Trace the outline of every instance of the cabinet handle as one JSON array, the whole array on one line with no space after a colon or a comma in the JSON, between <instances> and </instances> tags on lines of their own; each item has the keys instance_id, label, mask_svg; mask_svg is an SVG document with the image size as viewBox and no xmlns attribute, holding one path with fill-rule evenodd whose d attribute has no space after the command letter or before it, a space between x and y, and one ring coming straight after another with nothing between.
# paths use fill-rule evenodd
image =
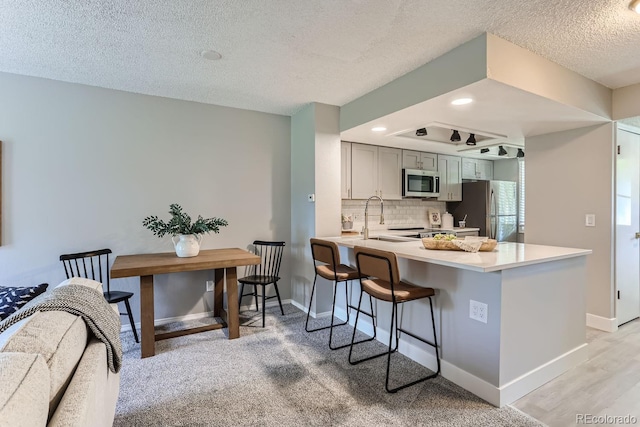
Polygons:
<instances>
[{"instance_id":1,"label":"cabinet handle","mask_svg":"<svg viewBox=\"0 0 640 427\"><path fill-rule=\"evenodd\" d=\"M348 192L348 198L351 198L351 190L349 187Z\"/></svg>"}]
</instances>

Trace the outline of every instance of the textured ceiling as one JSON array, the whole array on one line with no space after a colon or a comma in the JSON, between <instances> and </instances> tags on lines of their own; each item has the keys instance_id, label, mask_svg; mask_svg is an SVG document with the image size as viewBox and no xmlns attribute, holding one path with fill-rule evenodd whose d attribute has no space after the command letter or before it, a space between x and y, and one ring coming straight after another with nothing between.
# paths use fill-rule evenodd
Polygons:
<instances>
[{"instance_id":1,"label":"textured ceiling","mask_svg":"<svg viewBox=\"0 0 640 427\"><path fill-rule=\"evenodd\" d=\"M0 71L41 77L127 91L289 115L311 101L342 105L410 71L484 32L489 32L530 50L609 87L620 87L640 82L640 16L628 10L629 0L413 0L202 0L198 1L156 0L0 0ZM220 61L207 61L198 55L203 49L213 49L223 54Z\"/></svg>"}]
</instances>

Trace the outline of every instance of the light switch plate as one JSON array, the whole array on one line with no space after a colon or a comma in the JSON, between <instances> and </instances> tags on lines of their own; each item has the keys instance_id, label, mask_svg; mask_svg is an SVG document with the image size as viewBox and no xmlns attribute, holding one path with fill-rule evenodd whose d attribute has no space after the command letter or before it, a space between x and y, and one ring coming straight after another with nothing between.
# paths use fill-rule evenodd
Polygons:
<instances>
[{"instance_id":1,"label":"light switch plate","mask_svg":"<svg viewBox=\"0 0 640 427\"><path fill-rule=\"evenodd\" d=\"M590 227L595 227L595 214L586 214L585 217L585 226Z\"/></svg>"}]
</instances>

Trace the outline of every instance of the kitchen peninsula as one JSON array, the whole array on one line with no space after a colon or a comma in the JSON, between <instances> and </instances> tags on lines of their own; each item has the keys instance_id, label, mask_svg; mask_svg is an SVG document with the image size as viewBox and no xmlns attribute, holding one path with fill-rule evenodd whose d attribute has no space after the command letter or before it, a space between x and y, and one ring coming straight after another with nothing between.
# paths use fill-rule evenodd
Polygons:
<instances>
[{"instance_id":1,"label":"kitchen peninsula","mask_svg":"<svg viewBox=\"0 0 640 427\"><path fill-rule=\"evenodd\" d=\"M441 350L442 375L498 407L508 404L587 359L585 313L586 256L591 250L556 247L507 242L499 243L493 252L474 252L426 250L420 241L387 241L354 236L329 238L341 247L342 258L355 265L352 247L362 246L391 251L397 254L402 278L410 283L436 288L436 324ZM400 352L431 369L435 368L435 352L404 334L400 342ZM411 302L404 308L404 326L409 330L426 334L428 322L428 306L421 302ZM378 307L378 337L383 342L387 342L390 308L381 303ZM469 318L471 301L487 304L483 322ZM370 324L362 329L370 333ZM358 299L355 291L351 298Z\"/></svg>"}]
</instances>

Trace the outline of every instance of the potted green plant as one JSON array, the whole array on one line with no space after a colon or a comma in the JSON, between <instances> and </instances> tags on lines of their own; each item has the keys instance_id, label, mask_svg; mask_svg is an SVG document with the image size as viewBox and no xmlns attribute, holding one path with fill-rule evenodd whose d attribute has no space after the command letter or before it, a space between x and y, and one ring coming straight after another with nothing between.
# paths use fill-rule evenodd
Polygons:
<instances>
[{"instance_id":1,"label":"potted green plant","mask_svg":"<svg viewBox=\"0 0 640 427\"><path fill-rule=\"evenodd\" d=\"M206 219L199 215L193 223L191 217L183 211L182 207L178 204L171 204L169 212L172 218L167 222L163 221L154 215L144 218L143 225L150 230L158 237L163 237L170 234L178 257L192 257L198 255L203 234L212 232L219 233L220 227L227 226L228 222L223 219L215 217Z\"/></svg>"}]
</instances>

